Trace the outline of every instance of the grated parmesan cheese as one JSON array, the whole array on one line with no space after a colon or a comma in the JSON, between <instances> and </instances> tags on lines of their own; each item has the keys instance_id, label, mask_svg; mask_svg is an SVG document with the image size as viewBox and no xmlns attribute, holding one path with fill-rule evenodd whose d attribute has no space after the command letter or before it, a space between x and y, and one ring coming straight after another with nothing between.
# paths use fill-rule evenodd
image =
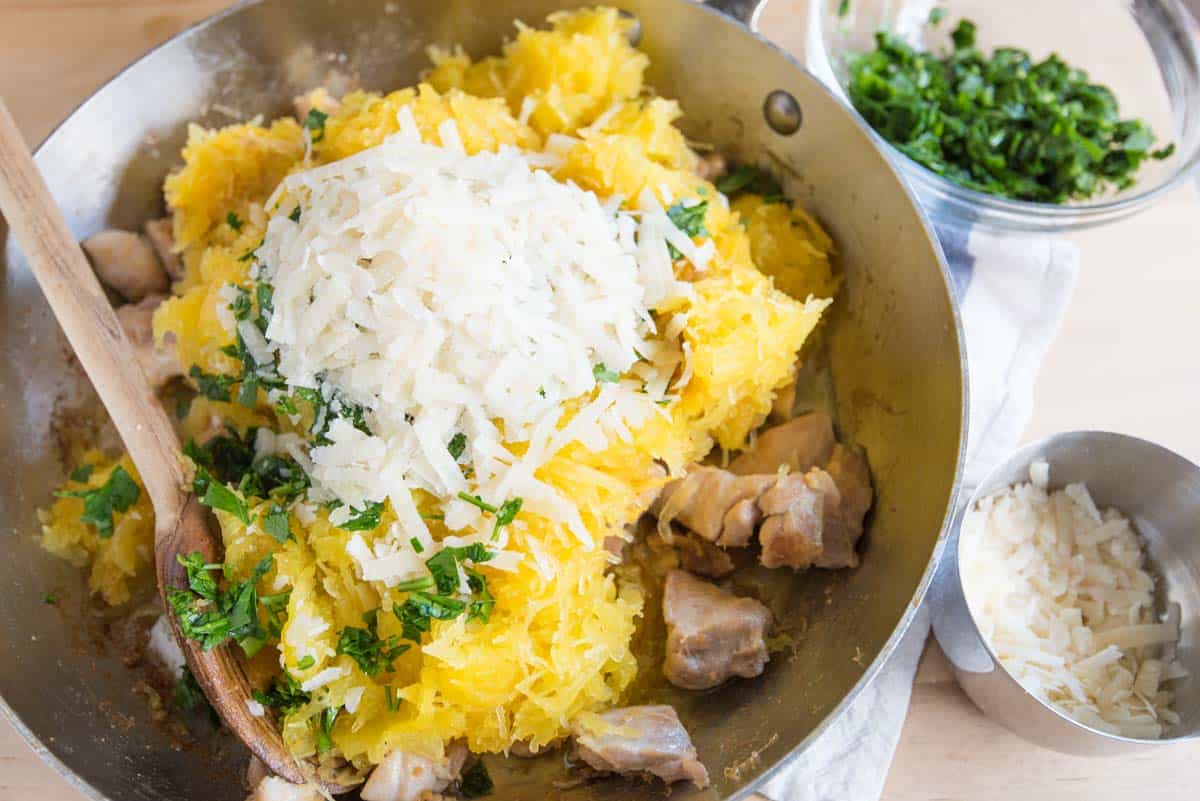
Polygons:
<instances>
[{"instance_id":1,"label":"grated parmesan cheese","mask_svg":"<svg viewBox=\"0 0 1200 801\"><path fill-rule=\"evenodd\" d=\"M147 645L147 651L170 676L178 676L183 669L187 665L186 660L172 629L171 621L166 614L162 614L155 621L149 631L149 639Z\"/></svg>"},{"instance_id":2,"label":"grated parmesan cheese","mask_svg":"<svg viewBox=\"0 0 1200 801\"><path fill-rule=\"evenodd\" d=\"M417 557L408 539L433 542L411 498L417 488L444 500L445 525L470 543L493 533L477 507L457 498L465 491L495 503L520 496L528 511L565 523L586 547L595 546L576 508L534 475L549 458L574 441L600 451L661 410L678 367L691 376L679 324L669 340L656 332L651 310L690 294L690 285L675 278L668 243L702 270L716 253L711 241L699 246L673 224L652 192L643 191L636 211L622 211L620 198L602 199L541 169L559 162L563 141L548 142L546 155L509 148L467 155L453 120L439 126L440 146L423 142L407 105L398 113L399 132L357 155L288 176L267 206L277 209L258 254L264 279L274 286L274 312L264 338L250 322L237 328L258 363L278 362L279 372L291 387L317 388L331 402L362 405L370 434L343 417L331 420L326 443L298 457L291 441L259 445L295 455L310 472L316 499L338 498L342 518L371 502L389 498L401 525L371 546L356 537L349 547L365 578L393 585L419 572L430 553ZM457 460L446 447L458 433L466 436L466 452ZM597 380L610 372L627 376L615 383ZM297 221L290 214L297 204L304 210ZM505 537L489 543L503 550Z\"/></svg>"},{"instance_id":3,"label":"grated parmesan cheese","mask_svg":"<svg viewBox=\"0 0 1200 801\"><path fill-rule=\"evenodd\" d=\"M361 702L365 689L363 686L355 686L348 690L345 695L344 705L347 712L353 714L357 711L358 707Z\"/></svg>"},{"instance_id":4,"label":"grated parmesan cheese","mask_svg":"<svg viewBox=\"0 0 1200 801\"><path fill-rule=\"evenodd\" d=\"M1173 658L1173 645L1179 638L1178 612L1173 604L1161 623L1155 621L1152 577L1144 568L1144 556L1138 535L1129 520L1113 509L1099 510L1083 484L1072 484L1059 491L1049 491L1049 465L1040 461L1030 466L1031 482L1015 486L981 500L963 517L960 567L966 599L984 636L1002 663L1029 691L1088 726L1129 737L1154 739L1180 720L1171 708L1172 695L1163 683L1188 675Z\"/></svg>"},{"instance_id":5,"label":"grated parmesan cheese","mask_svg":"<svg viewBox=\"0 0 1200 801\"><path fill-rule=\"evenodd\" d=\"M341 666L336 666L323 669L315 674L310 678L302 682L300 686L303 691L310 693L326 685L335 680L350 674L350 668Z\"/></svg>"}]
</instances>

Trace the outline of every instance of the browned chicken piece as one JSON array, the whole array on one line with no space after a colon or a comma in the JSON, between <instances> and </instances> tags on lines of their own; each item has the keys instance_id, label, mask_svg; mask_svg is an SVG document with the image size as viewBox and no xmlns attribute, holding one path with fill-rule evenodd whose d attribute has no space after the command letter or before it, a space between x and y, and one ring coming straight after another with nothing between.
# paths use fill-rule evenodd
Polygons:
<instances>
[{"instance_id":1,"label":"browned chicken piece","mask_svg":"<svg viewBox=\"0 0 1200 801\"><path fill-rule=\"evenodd\" d=\"M836 441L834 436L831 417L823 411L814 411L768 429L760 433L752 445L736 457L729 465L728 470L735 475L776 474L780 467L786 465L789 473L803 473L813 467L825 464L831 457Z\"/></svg>"},{"instance_id":2,"label":"browned chicken piece","mask_svg":"<svg viewBox=\"0 0 1200 801\"><path fill-rule=\"evenodd\" d=\"M311 783L301 785L293 784L279 777L269 774L264 766L255 759L251 763L247 772L247 780L251 785L251 791L246 801L324 801L325 797L318 785Z\"/></svg>"},{"instance_id":3,"label":"browned chicken piece","mask_svg":"<svg viewBox=\"0 0 1200 801\"><path fill-rule=\"evenodd\" d=\"M836 496L837 490L824 472L815 468L806 474L790 474L783 477L759 499L759 505L766 517L759 531L760 561L765 567L772 568L787 566L797 570L808 568L821 557L824 547L824 523L830 489Z\"/></svg>"},{"instance_id":4,"label":"browned chicken piece","mask_svg":"<svg viewBox=\"0 0 1200 801\"><path fill-rule=\"evenodd\" d=\"M731 561L717 548L745 547L757 532L761 548L760 562L768 568L789 567L798 570L814 566L832 569L857 566L856 544L863 532L863 520L873 501L869 469L862 449L836 443L830 416L817 410L767 430L725 470L707 466L695 466L686 476L666 485L649 510L658 517L657 530L663 541L674 546L681 564L697 573L719 577ZM683 541L674 523L696 535L703 543Z\"/></svg>"},{"instance_id":5,"label":"browned chicken piece","mask_svg":"<svg viewBox=\"0 0 1200 801\"><path fill-rule=\"evenodd\" d=\"M175 249L173 226L173 221L171 216L145 222L142 230L171 281L181 280L185 271L181 256Z\"/></svg>"},{"instance_id":6,"label":"browned chicken piece","mask_svg":"<svg viewBox=\"0 0 1200 801\"><path fill-rule=\"evenodd\" d=\"M257 757L252 755L247 765L245 776L245 783L247 788L253 791L261 782L265 778L269 775L271 775L265 765Z\"/></svg>"},{"instance_id":7,"label":"browned chicken piece","mask_svg":"<svg viewBox=\"0 0 1200 801\"><path fill-rule=\"evenodd\" d=\"M341 103L325 87L319 87L308 92L297 96L293 100L296 117L302 122L306 119L310 111L314 109L328 115L334 114L340 109Z\"/></svg>"},{"instance_id":8,"label":"browned chicken piece","mask_svg":"<svg viewBox=\"0 0 1200 801\"><path fill-rule=\"evenodd\" d=\"M736 476L727 471L712 467L696 467L683 478L666 485L651 507L651 512L658 517L658 531L665 541L672 542L674 537L669 524L677 522L707 540L723 547L741 547L747 545L762 517L756 502L758 496L776 480L774 475Z\"/></svg>"},{"instance_id":9,"label":"browned chicken piece","mask_svg":"<svg viewBox=\"0 0 1200 801\"><path fill-rule=\"evenodd\" d=\"M759 504L766 518L760 529L761 563L768 568L786 566L797 570L813 566L826 569L857 567L859 561L855 547L863 532L863 520L873 500L868 467L861 450L838 444L824 469L813 468L802 476L788 476L794 480L786 484L782 481L760 499Z\"/></svg>"},{"instance_id":10,"label":"browned chicken piece","mask_svg":"<svg viewBox=\"0 0 1200 801\"><path fill-rule=\"evenodd\" d=\"M671 683L684 689L699 690L712 688L735 676L748 678L760 675L769 659L765 639L772 618L769 610L758 600L737 596L681 570L671 570L666 579L663 598L663 613L667 628L666 658L663 671Z\"/></svg>"},{"instance_id":11,"label":"browned chicken piece","mask_svg":"<svg viewBox=\"0 0 1200 801\"><path fill-rule=\"evenodd\" d=\"M770 555L763 561L769 568L786 564L797 569L811 565L821 550L822 500L801 474L778 474L735 476L727 471L712 467L697 467L682 479L666 486L651 511L658 516L658 532L665 541L674 544L678 538L671 530L671 523L678 523L703 539L722 548L747 546L756 530ZM681 563L685 556L680 550Z\"/></svg>"},{"instance_id":12,"label":"browned chicken piece","mask_svg":"<svg viewBox=\"0 0 1200 801\"><path fill-rule=\"evenodd\" d=\"M617 708L601 713L599 723L576 729L574 755L597 771L659 778L668 784L687 779L704 789L709 783L708 775L674 709L664 705Z\"/></svg>"},{"instance_id":13,"label":"browned chicken piece","mask_svg":"<svg viewBox=\"0 0 1200 801\"><path fill-rule=\"evenodd\" d=\"M713 182L725 175L727 171L727 162L724 156L718 152L712 152L699 158L696 169L696 174L703 179L708 181Z\"/></svg>"},{"instance_id":14,"label":"browned chicken piece","mask_svg":"<svg viewBox=\"0 0 1200 801\"><path fill-rule=\"evenodd\" d=\"M713 578L722 578L733 572L735 568L734 561L726 550L699 537L691 535L675 536L673 544L680 564L687 572Z\"/></svg>"},{"instance_id":15,"label":"browned chicken piece","mask_svg":"<svg viewBox=\"0 0 1200 801\"><path fill-rule=\"evenodd\" d=\"M469 753L465 745L459 740L448 745L443 760L436 760L394 749L374 768L361 791L362 801L419 801L441 792L460 779L462 770Z\"/></svg>"},{"instance_id":16,"label":"browned chicken piece","mask_svg":"<svg viewBox=\"0 0 1200 801\"><path fill-rule=\"evenodd\" d=\"M151 294L137 304L126 304L116 310L117 317L133 348L135 357L152 388L157 390L173 378L182 375L175 349L173 334L168 334L161 347L157 346L153 338L152 323L154 311L166 297Z\"/></svg>"},{"instance_id":17,"label":"browned chicken piece","mask_svg":"<svg viewBox=\"0 0 1200 801\"><path fill-rule=\"evenodd\" d=\"M168 277L149 242L143 237L133 232L117 230L106 230L84 240L81 244L87 254L100 281L130 302L138 302L150 295L165 294L169 288Z\"/></svg>"},{"instance_id":18,"label":"browned chicken piece","mask_svg":"<svg viewBox=\"0 0 1200 801\"><path fill-rule=\"evenodd\" d=\"M827 475L839 494L838 503L832 514L826 514L823 535L823 547L821 555L814 561L817 567L832 569L857 566L859 562L855 547L863 532L864 518L873 501L873 493L868 465L861 449L839 444L825 467Z\"/></svg>"},{"instance_id":19,"label":"browned chicken piece","mask_svg":"<svg viewBox=\"0 0 1200 801\"><path fill-rule=\"evenodd\" d=\"M604 550L607 552L610 563L619 564L623 561L625 547L628 541L619 536L613 535L609 535L604 538L603 543Z\"/></svg>"}]
</instances>

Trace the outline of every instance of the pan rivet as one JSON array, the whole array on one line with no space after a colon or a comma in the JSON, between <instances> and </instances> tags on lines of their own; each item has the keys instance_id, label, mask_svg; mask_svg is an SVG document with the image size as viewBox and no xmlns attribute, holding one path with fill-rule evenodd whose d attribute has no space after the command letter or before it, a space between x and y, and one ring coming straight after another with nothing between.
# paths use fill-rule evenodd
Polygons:
<instances>
[{"instance_id":1,"label":"pan rivet","mask_svg":"<svg viewBox=\"0 0 1200 801\"><path fill-rule=\"evenodd\" d=\"M798 103L792 94L783 90L774 90L767 95L763 107L763 112L766 121L773 131L781 135L793 135L802 125L802 113Z\"/></svg>"},{"instance_id":2,"label":"pan rivet","mask_svg":"<svg viewBox=\"0 0 1200 801\"><path fill-rule=\"evenodd\" d=\"M640 20L632 13L622 9L618 11L620 17L633 23L626 32L626 36L630 44L635 47L638 46L642 37L642 26Z\"/></svg>"}]
</instances>

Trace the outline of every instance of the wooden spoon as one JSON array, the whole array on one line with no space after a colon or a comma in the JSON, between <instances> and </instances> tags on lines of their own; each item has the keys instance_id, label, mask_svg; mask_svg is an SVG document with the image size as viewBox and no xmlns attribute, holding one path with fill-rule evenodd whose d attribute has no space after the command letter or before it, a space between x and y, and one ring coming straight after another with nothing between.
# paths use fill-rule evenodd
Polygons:
<instances>
[{"instance_id":1,"label":"wooden spoon","mask_svg":"<svg viewBox=\"0 0 1200 801\"><path fill-rule=\"evenodd\" d=\"M36 167L4 102L0 99L0 209L21 246L60 325L103 402L139 472L153 504L155 515L155 555L159 590L168 611L167 590L187 587L186 573L176 556L199 551L209 563L217 561L220 548L210 526L210 515L192 494L177 435L134 358L133 351L100 285ZM271 718L250 714L251 685L230 644L205 652L180 634L178 621L171 615L173 629L196 679L225 723L273 773L293 783L317 782L314 766L291 756ZM326 784L331 793L349 788Z\"/></svg>"}]
</instances>

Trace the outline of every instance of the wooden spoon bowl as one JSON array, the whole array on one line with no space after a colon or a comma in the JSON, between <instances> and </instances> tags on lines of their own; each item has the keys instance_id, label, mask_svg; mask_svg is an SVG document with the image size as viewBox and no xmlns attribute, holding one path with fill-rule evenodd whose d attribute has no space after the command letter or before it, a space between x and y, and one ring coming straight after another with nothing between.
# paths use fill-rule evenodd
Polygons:
<instances>
[{"instance_id":1,"label":"wooden spoon bowl","mask_svg":"<svg viewBox=\"0 0 1200 801\"><path fill-rule=\"evenodd\" d=\"M210 562L220 561L222 547L211 526L211 515L190 491L190 481L177 436L167 416L134 358L134 353L88 261L71 232L36 167L4 102L0 99L0 209L24 251L38 281L74 351L101 398L143 480L155 512L155 557L159 591L168 610L167 594L171 588L188 588L186 571L176 558L197 551ZM171 615L173 629L193 673L215 710L234 733L273 773L293 783L319 782L314 764L296 759L286 747L271 717L252 715L249 705L252 689L241 662L229 643L206 652L181 635L177 618ZM334 794L351 788L323 782L325 789Z\"/></svg>"}]
</instances>

